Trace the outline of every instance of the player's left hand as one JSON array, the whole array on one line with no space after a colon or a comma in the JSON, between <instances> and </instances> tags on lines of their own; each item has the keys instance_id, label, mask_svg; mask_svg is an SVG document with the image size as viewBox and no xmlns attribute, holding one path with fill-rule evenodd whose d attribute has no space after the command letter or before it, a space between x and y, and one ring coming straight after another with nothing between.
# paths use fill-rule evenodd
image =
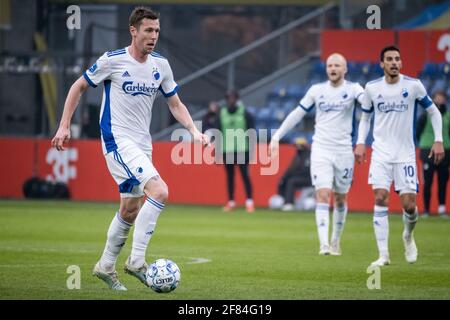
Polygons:
<instances>
[{"instance_id":1,"label":"player's left hand","mask_svg":"<svg viewBox=\"0 0 450 320\"><path fill-rule=\"evenodd\" d=\"M443 144L443 142L434 142L430 151L428 158L432 158L434 154L434 164L436 165L440 163L443 159L445 155Z\"/></svg>"},{"instance_id":2,"label":"player's left hand","mask_svg":"<svg viewBox=\"0 0 450 320\"><path fill-rule=\"evenodd\" d=\"M366 162L365 157L366 156L365 145L363 144L357 144L355 147L354 152L355 158L357 163L360 164L363 162Z\"/></svg>"},{"instance_id":3,"label":"player's left hand","mask_svg":"<svg viewBox=\"0 0 450 320\"><path fill-rule=\"evenodd\" d=\"M66 143L70 140L71 136L70 130L68 127L64 126L60 126L57 131L57 132L51 142L52 147L54 147L59 151L63 151L65 150L64 145Z\"/></svg>"},{"instance_id":4,"label":"player's left hand","mask_svg":"<svg viewBox=\"0 0 450 320\"><path fill-rule=\"evenodd\" d=\"M193 133L193 138L194 142L199 142L203 145L206 146L210 146L210 140L209 136L205 135L198 131L197 131Z\"/></svg>"}]
</instances>

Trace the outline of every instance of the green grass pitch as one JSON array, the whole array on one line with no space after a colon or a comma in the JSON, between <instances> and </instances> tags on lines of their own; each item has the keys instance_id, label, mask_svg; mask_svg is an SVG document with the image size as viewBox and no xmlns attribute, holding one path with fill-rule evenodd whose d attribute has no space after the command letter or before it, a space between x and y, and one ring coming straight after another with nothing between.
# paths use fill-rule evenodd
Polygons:
<instances>
[{"instance_id":1,"label":"green grass pitch","mask_svg":"<svg viewBox=\"0 0 450 320\"><path fill-rule=\"evenodd\" d=\"M260 209L251 215L242 210L224 214L219 207L167 205L161 216L147 252L148 263L162 257L174 260L181 268L181 282L179 288L168 294L158 294L145 287L134 278L124 273L122 267L131 249L131 238L125 245L117 264L120 279L128 288L128 292L113 292L102 282L91 275L91 270L102 252L108 227L118 204L42 201L13 201L1 200L0 205L0 299L135 299L158 300L262 299L267 300L296 299L450 299L450 220L434 217L420 220L416 229L416 239L419 251L419 262L411 265L405 262L401 234L403 225L399 214L390 214L390 237L391 265L381 269L381 289L369 290L366 285L368 277L367 267L377 256L371 214L349 213L342 240L343 256L319 256L315 221L313 213L285 213ZM66 268L75 264L81 268L81 289L68 290L66 283L69 275Z\"/></svg>"}]
</instances>

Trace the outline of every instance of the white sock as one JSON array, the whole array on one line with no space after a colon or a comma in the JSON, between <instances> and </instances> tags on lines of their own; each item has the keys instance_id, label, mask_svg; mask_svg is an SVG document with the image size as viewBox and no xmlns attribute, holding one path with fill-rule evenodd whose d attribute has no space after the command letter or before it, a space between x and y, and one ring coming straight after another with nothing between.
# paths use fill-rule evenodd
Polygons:
<instances>
[{"instance_id":1,"label":"white sock","mask_svg":"<svg viewBox=\"0 0 450 320\"><path fill-rule=\"evenodd\" d=\"M323 245L329 246L329 204L323 203L317 203L315 211L316 222L318 230L318 234L321 248Z\"/></svg>"},{"instance_id":2,"label":"white sock","mask_svg":"<svg viewBox=\"0 0 450 320\"><path fill-rule=\"evenodd\" d=\"M388 211L388 207L384 207L375 205L374 208L374 218L373 216L374 229L377 243L380 256L389 256L388 245L389 228Z\"/></svg>"},{"instance_id":3,"label":"white sock","mask_svg":"<svg viewBox=\"0 0 450 320\"><path fill-rule=\"evenodd\" d=\"M342 206L344 207L337 208L339 207L334 207L333 214L333 224L332 239L332 243L334 242L339 243L344 227L348 209L347 205Z\"/></svg>"},{"instance_id":4,"label":"white sock","mask_svg":"<svg viewBox=\"0 0 450 320\"><path fill-rule=\"evenodd\" d=\"M108 230L106 244L102 255L100 259L100 264L101 268L109 272L114 270L116 261L118 256L128 237L129 231L133 224L128 223L121 218L119 213L117 212L112 221Z\"/></svg>"},{"instance_id":5,"label":"white sock","mask_svg":"<svg viewBox=\"0 0 450 320\"><path fill-rule=\"evenodd\" d=\"M418 211L416 206L415 212L411 215L407 213L407 212L403 210L403 218L404 228L406 232L407 236L410 236L413 230L414 229L418 219Z\"/></svg>"},{"instance_id":6,"label":"white sock","mask_svg":"<svg viewBox=\"0 0 450 320\"><path fill-rule=\"evenodd\" d=\"M155 229L157 220L164 206L165 205L151 198L147 198L144 204L140 210L137 217L135 221L135 227L133 235L133 239L131 255L131 264L133 267L140 268L145 262L145 256L147 247L150 240Z\"/></svg>"}]
</instances>

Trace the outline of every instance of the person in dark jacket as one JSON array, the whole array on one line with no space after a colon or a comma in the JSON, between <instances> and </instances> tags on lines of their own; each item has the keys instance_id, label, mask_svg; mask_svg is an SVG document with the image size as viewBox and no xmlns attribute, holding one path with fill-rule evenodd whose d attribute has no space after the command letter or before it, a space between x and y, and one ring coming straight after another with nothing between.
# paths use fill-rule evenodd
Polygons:
<instances>
[{"instance_id":1,"label":"person in dark jacket","mask_svg":"<svg viewBox=\"0 0 450 320\"><path fill-rule=\"evenodd\" d=\"M278 194L282 196L284 200L284 204L282 208L283 211L292 211L294 208L294 198L296 190L312 186L310 171L310 157L311 151L310 147L307 143L306 139L299 138L296 141L297 152L290 165L280 180L278 187Z\"/></svg>"},{"instance_id":2,"label":"person in dark jacket","mask_svg":"<svg viewBox=\"0 0 450 320\"><path fill-rule=\"evenodd\" d=\"M424 206L424 210L423 214L426 218L430 212L431 190L434 174L437 171L438 187L438 197L439 203L438 212L441 216L446 217L446 201L447 185L449 177L450 155L450 112L447 111L447 97L445 91L436 91L433 95L433 100L441 113L443 124L443 139L445 154L444 160L437 165L434 164L433 158L429 158L431 147L434 141L434 134L428 114L426 112L418 119L416 137L419 143L420 153L420 158L422 162L423 175L424 179L424 190L423 194Z\"/></svg>"}]
</instances>

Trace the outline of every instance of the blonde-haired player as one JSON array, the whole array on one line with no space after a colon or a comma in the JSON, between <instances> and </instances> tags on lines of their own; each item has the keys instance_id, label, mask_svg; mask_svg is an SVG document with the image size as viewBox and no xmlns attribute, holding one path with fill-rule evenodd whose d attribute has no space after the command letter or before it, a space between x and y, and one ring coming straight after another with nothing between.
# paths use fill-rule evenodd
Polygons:
<instances>
[{"instance_id":1,"label":"blonde-haired player","mask_svg":"<svg viewBox=\"0 0 450 320\"><path fill-rule=\"evenodd\" d=\"M344 79L347 72L347 65L345 57L337 52L327 57L326 66L328 81L313 85L299 103L298 107L289 114L271 140L269 149L272 157L277 156L280 139L299 122L305 115L316 107L315 126L311 154L311 179L316 191L316 206L315 213L320 245L319 255L341 255L340 240L348 211L347 202L347 194L351 185L353 176L354 159L352 141L355 125L355 104L362 101L363 89L358 83L353 83ZM331 241L331 246L329 239L329 209L332 196L334 194L333 227Z\"/></svg>"}]
</instances>

